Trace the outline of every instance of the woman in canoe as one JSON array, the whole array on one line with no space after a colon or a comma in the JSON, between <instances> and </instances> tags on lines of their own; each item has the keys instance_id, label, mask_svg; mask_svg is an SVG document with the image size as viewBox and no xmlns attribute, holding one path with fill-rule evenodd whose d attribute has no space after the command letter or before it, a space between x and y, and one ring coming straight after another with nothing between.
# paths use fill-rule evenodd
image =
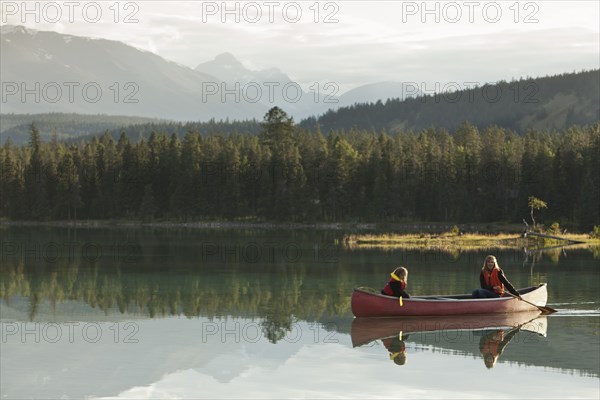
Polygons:
<instances>
[{"instance_id":1,"label":"woman in canoe","mask_svg":"<svg viewBox=\"0 0 600 400\"><path fill-rule=\"evenodd\" d=\"M385 295L398 297L409 298L409 294L405 291L407 284L408 270L404 267L398 267L390 274L391 278L385 286L380 292Z\"/></svg>"},{"instance_id":2,"label":"woman in canoe","mask_svg":"<svg viewBox=\"0 0 600 400\"><path fill-rule=\"evenodd\" d=\"M498 265L496 257L492 255L488 255L485 260L480 275L480 284L481 288L475 289L472 293L472 298L495 298L505 296L505 290L507 290L521 300L521 296L505 276L502 270Z\"/></svg>"}]
</instances>

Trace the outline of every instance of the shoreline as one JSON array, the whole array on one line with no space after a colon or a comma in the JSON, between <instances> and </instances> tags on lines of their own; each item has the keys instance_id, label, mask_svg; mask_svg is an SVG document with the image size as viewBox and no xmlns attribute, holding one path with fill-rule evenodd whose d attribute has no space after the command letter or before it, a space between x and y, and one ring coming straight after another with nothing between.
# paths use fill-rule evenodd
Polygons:
<instances>
[{"instance_id":1,"label":"shoreline","mask_svg":"<svg viewBox=\"0 0 600 400\"><path fill-rule=\"evenodd\" d=\"M34 227L69 229L180 229L232 230L252 229L261 230L300 230L337 231L344 234L334 242L348 249L411 250L437 250L450 252L463 251L536 248L561 247L579 248L600 247L600 238L592 238L588 233L576 234L571 233L561 235L565 240L535 238L522 236L522 226L517 224L499 223L460 224L460 234L450 233L456 225L448 223L358 223L341 222L337 223L263 222L238 221L150 222L131 220L80 220L76 222L63 220L53 221L16 221L0 220L0 229ZM569 243L568 240L580 241L584 243Z\"/></svg>"},{"instance_id":2,"label":"shoreline","mask_svg":"<svg viewBox=\"0 0 600 400\"><path fill-rule=\"evenodd\" d=\"M279 222L257 221L192 221L188 222L160 221L146 222L139 220L78 220L77 222L65 220L35 221L22 221L0 220L0 227L46 227L69 228L165 228L169 229L176 228L205 229L284 229L299 230L304 229L333 230L394 232L396 234L424 233L429 234L444 234L458 224L446 222L421 222L389 223L365 222ZM491 233L516 233L522 231L522 224L496 222L494 223L470 223L458 225L462 231L478 232L483 231Z\"/></svg>"},{"instance_id":3,"label":"shoreline","mask_svg":"<svg viewBox=\"0 0 600 400\"><path fill-rule=\"evenodd\" d=\"M118 221L112 220L81 220L76 222L60 220L61 221L0 221L0 227L45 227L68 228L149 228L170 229L177 228L200 229L265 229L269 230L282 229L298 230L303 229L333 230L354 229L376 230L376 224L362 223L350 224L352 223L309 223L287 222L258 222L236 221L205 221L183 222L156 222L128 221L122 220Z\"/></svg>"}]
</instances>

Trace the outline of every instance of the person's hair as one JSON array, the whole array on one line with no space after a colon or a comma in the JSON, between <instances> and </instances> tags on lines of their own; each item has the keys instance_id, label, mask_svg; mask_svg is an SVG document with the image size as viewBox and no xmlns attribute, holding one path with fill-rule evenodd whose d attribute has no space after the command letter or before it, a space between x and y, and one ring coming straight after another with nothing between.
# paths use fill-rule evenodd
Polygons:
<instances>
[{"instance_id":1,"label":"person's hair","mask_svg":"<svg viewBox=\"0 0 600 400\"><path fill-rule=\"evenodd\" d=\"M488 258L489 259L493 259L495 265L493 266L499 268L499 266L496 257L492 255L488 255L484 260L482 268L482 270L485 270L486 268Z\"/></svg>"},{"instance_id":2,"label":"person's hair","mask_svg":"<svg viewBox=\"0 0 600 400\"><path fill-rule=\"evenodd\" d=\"M406 353L404 352L402 352L396 356L393 360L396 365L405 365L406 361Z\"/></svg>"},{"instance_id":3,"label":"person's hair","mask_svg":"<svg viewBox=\"0 0 600 400\"><path fill-rule=\"evenodd\" d=\"M493 368L494 367L496 363L497 357L490 353L484 355L484 360L485 366L489 369Z\"/></svg>"},{"instance_id":4,"label":"person's hair","mask_svg":"<svg viewBox=\"0 0 600 400\"><path fill-rule=\"evenodd\" d=\"M395 273L398 277L405 278L408 276L408 272L407 268L403 267L399 267L394 270L394 275Z\"/></svg>"}]
</instances>

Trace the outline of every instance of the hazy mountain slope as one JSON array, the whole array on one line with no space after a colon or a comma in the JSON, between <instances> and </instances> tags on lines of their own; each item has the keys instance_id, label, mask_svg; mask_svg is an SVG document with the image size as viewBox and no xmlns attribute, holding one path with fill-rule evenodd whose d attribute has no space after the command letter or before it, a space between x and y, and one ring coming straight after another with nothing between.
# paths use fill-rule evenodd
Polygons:
<instances>
[{"instance_id":1,"label":"hazy mountain slope","mask_svg":"<svg viewBox=\"0 0 600 400\"><path fill-rule=\"evenodd\" d=\"M465 119L480 127L496 124L516 131L523 132L530 128L541 129L563 129L574 124L589 124L600 120L600 70L593 70L546 77L525 79L512 82L501 82L497 84L445 94L424 96L402 100L390 100L384 103L356 105L328 111L317 119L309 119L303 122L304 127L312 127L318 122L322 130L360 128L393 131L403 129L417 130L435 126L455 130Z\"/></svg>"},{"instance_id":2,"label":"hazy mountain slope","mask_svg":"<svg viewBox=\"0 0 600 400\"><path fill-rule=\"evenodd\" d=\"M13 144L20 145L29 142L31 130L31 124L35 123L40 132L43 141L48 141L55 131L59 140L78 137L103 132L107 130L121 131L127 127L133 125L156 123L166 123L162 120L149 118L107 115L90 115L55 113L48 114L3 114L0 119L0 145L10 138Z\"/></svg>"},{"instance_id":3,"label":"hazy mountain slope","mask_svg":"<svg viewBox=\"0 0 600 400\"><path fill-rule=\"evenodd\" d=\"M7 101L2 103L2 113L74 112L78 113L130 115L186 120L201 120L213 118L252 118L265 113L264 106L243 102L224 105L219 97L202 96L204 88L202 84L220 82L216 78L164 59L152 53L139 50L120 42L101 39L94 39L26 29L22 27L3 26L1 41L1 76L4 87L11 84L11 90L18 92L7 96ZM35 93L23 96L22 85Z\"/></svg>"},{"instance_id":4,"label":"hazy mountain slope","mask_svg":"<svg viewBox=\"0 0 600 400\"><path fill-rule=\"evenodd\" d=\"M421 92L415 83L389 82L379 82L360 86L346 92L339 97L338 107L344 107L359 103L375 103L380 100L384 102L389 99L393 99L398 98L403 100L408 97L415 97L421 94Z\"/></svg>"}]
</instances>

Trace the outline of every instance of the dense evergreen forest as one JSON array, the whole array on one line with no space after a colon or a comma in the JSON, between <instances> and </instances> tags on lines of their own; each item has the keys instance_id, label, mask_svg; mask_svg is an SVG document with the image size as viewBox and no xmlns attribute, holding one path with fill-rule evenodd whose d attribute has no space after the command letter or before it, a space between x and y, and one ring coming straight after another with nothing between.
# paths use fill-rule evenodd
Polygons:
<instances>
[{"instance_id":1,"label":"dense evergreen forest","mask_svg":"<svg viewBox=\"0 0 600 400\"><path fill-rule=\"evenodd\" d=\"M595 70L562 74L554 76L522 79L509 82L503 81L493 84L480 85L449 82L437 88L433 85L422 89L425 94L436 89L436 93L403 100L399 99L390 99L376 103L358 104L330 111L317 118L310 118L302 121L301 126L310 129L318 124L323 131L347 129L385 129L389 132L408 130L418 130L441 126L454 131L466 120L481 129L491 125L497 125L524 134L528 129L549 130L562 130L575 124L584 125L596 122L600 119L600 70ZM407 93L411 88L411 83L407 83Z\"/></svg>"},{"instance_id":2,"label":"dense evergreen forest","mask_svg":"<svg viewBox=\"0 0 600 400\"><path fill-rule=\"evenodd\" d=\"M547 202L549 207L540 214L541 222L579 225L586 228L600 223L600 122L590 126L574 126L561 132L529 131L523 136L496 125L480 129L465 121L452 133L442 129L431 129L390 134L356 129L331 131L327 136L300 128L280 109L275 107L266 114L259 134L204 135L190 130L181 141L178 135L154 132L149 139L131 140L125 133L116 141L110 134L75 144L66 144L55 139L42 143L37 127L32 126L28 146L17 147L8 142L1 147L0 162L2 168L0 209L2 216L17 220L80 219L166 219L179 221L232 219L236 220L382 222L439 221L456 222L519 221L528 214L527 199L533 195Z\"/></svg>"}]
</instances>

